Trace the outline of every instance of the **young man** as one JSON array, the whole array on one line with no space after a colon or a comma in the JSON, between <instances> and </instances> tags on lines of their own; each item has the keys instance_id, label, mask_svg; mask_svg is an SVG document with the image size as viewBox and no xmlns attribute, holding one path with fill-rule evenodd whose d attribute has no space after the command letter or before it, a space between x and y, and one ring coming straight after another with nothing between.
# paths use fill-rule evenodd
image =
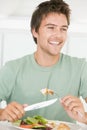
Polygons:
<instances>
[{"instance_id":1,"label":"young man","mask_svg":"<svg viewBox=\"0 0 87 130\"><path fill-rule=\"evenodd\" d=\"M49 0L51 1L46 1L38 5L32 16L31 23L31 30L34 40L37 45L37 51L32 54L16 60L8 62L1 70L0 73L0 100L6 100L8 105L5 109L1 109L0 112L0 120L5 120L14 121L20 118L27 116L40 115L53 120L69 121L70 122L79 121L86 124L87 122L87 115L84 110L83 105L78 97L82 96L86 101L87 103L87 64L85 60L86 59L80 59L68 56L69 55L64 55L61 51L62 48L65 43L67 37L67 33L68 27L70 23L70 10L68 4L66 3L62 0ZM54 90L61 97L61 101L59 101L45 108L42 108L38 110L30 111L25 113L24 110L25 104L31 104L47 100L56 97L53 95L54 96L46 95L48 96L43 96L40 92L40 90L44 88L48 88Z\"/></svg>"}]
</instances>

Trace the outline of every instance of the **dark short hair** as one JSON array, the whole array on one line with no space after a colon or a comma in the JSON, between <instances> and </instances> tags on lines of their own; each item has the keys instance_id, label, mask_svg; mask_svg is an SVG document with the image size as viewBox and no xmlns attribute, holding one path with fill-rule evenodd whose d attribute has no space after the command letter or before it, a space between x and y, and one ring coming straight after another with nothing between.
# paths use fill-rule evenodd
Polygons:
<instances>
[{"instance_id":1,"label":"dark short hair","mask_svg":"<svg viewBox=\"0 0 87 130\"><path fill-rule=\"evenodd\" d=\"M41 3L37 6L35 11L33 12L31 20L31 32L33 28L34 30L35 28L36 33L37 32L40 26L42 20L44 16L46 16L50 13L54 13L52 12L60 14L61 13L65 15L66 16L68 25L70 24L70 15L71 9L70 11L69 5L62 0L48 0L50 1L46 1ZM33 37L36 44L37 44L37 39L34 37Z\"/></svg>"}]
</instances>

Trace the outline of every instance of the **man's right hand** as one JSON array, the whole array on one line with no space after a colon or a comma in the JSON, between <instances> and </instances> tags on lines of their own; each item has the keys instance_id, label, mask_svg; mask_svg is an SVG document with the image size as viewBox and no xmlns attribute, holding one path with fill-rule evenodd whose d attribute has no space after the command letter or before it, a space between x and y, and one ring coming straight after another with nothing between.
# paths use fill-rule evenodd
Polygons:
<instances>
[{"instance_id":1,"label":"man's right hand","mask_svg":"<svg viewBox=\"0 0 87 130\"><path fill-rule=\"evenodd\" d=\"M19 119L24 115L25 111L24 110L24 106L16 102L11 102L11 103L7 105L4 109L0 109L0 120L3 121L7 120L11 122L15 121Z\"/></svg>"}]
</instances>

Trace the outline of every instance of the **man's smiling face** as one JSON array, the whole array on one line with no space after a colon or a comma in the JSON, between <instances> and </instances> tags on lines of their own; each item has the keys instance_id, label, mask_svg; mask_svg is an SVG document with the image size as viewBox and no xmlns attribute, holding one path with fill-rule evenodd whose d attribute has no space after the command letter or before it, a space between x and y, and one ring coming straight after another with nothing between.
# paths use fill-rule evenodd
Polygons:
<instances>
[{"instance_id":1,"label":"man's smiling face","mask_svg":"<svg viewBox=\"0 0 87 130\"><path fill-rule=\"evenodd\" d=\"M60 53L61 49L63 46L66 40L67 36L68 23L67 22L66 16L62 14L53 13L49 13L46 17L43 17L41 24L39 28L38 32L35 32L35 30L32 31L35 38L36 36L37 40L37 50L40 50L40 52L49 54L50 55L58 55Z\"/></svg>"}]
</instances>

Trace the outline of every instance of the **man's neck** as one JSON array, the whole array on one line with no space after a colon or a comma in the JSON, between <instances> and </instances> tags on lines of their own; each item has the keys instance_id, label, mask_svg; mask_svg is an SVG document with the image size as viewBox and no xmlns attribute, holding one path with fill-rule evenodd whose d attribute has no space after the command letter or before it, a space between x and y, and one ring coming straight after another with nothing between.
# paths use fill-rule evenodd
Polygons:
<instances>
[{"instance_id":1,"label":"man's neck","mask_svg":"<svg viewBox=\"0 0 87 130\"><path fill-rule=\"evenodd\" d=\"M47 67L51 66L57 63L59 59L60 55L61 54L59 54L55 56L45 55L41 55L37 52L35 52L34 56L37 63L42 66Z\"/></svg>"}]
</instances>

